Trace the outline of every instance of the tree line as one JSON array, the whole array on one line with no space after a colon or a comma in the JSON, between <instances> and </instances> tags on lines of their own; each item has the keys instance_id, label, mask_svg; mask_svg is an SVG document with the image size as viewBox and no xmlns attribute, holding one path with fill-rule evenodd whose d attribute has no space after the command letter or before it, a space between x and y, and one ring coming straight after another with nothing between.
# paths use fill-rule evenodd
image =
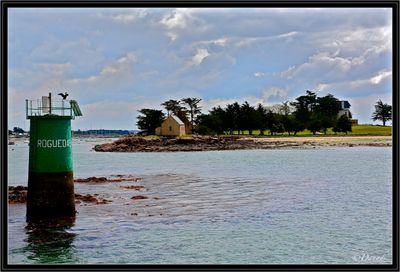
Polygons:
<instances>
[{"instance_id":1,"label":"tree line","mask_svg":"<svg viewBox=\"0 0 400 272\"><path fill-rule=\"evenodd\" d=\"M347 133L352 131L351 116L339 115L341 108L341 104L339 100L331 94L325 96L319 97L314 92L306 91L306 93L298 97L293 101L288 101L269 107L259 104L256 106L252 106L246 101L242 104L235 102L224 107L218 106L211 109L207 114L201 113L201 107L198 105L201 100L200 98L186 98L179 100L168 100L161 104L167 112L167 115L173 114L177 116L186 124L191 123L194 133L205 135L238 134L243 134L246 130L251 136L254 131L258 131L259 135L264 135L264 131L269 131L270 135L274 135L286 132L290 135L296 135L297 133L307 129L315 135L318 131L326 134L330 127L334 133L342 132ZM162 110L150 109L140 109L137 124L138 128L148 135L155 133L155 129L160 126L166 117ZM382 120L384 126L386 121L391 120L391 106L378 101L375 106L376 110L373 114L372 120Z\"/></svg>"},{"instance_id":2,"label":"tree line","mask_svg":"<svg viewBox=\"0 0 400 272\"><path fill-rule=\"evenodd\" d=\"M235 132L242 135L246 130L250 136L256 129L260 135L264 135L264 131L269 130L270 135L286 132L290 135L294 135L306 129L315 134L319 131L326 133L328 128L333 128L333 132L343 132L347 134L351 129L351 120L347 116L343 115L338 118L338 114L341 109L340 101L331 94L322 97L318 97L314 92L307 91L305 95L297 97L295 101L291 102L287 101L271 107L266 107L259 103L256 107L251 106L247 101L240 105L238 102L230 104L223 108L219 106L212 109L209 113L198 116L197 131L201 134L221 134L226 133L231 135Z\"/></svg>"},{"instance_id":3,"label":"tree line","mask_svg":"<svg viewBox=\"0 0 400 272\"><path fill-rule=\"evenodd\" d=\"M22 128L18 127L13 127L13 130L8 130L8 135L16 134L25 133L25 132Z\"/></svg>"}]
</instances>

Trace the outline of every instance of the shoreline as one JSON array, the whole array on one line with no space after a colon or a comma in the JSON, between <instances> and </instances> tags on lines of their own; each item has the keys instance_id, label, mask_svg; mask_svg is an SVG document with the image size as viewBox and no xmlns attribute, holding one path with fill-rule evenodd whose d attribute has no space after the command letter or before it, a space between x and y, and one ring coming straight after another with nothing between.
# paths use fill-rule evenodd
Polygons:
<instances>
[{"instance_id":1,"label":"shoreline","mask_svg":"<svg viewBox=\"0 0 400 272\"><path fill-rule=\"evenodd\" d=\"M281 137L277 138L273 137L224 137L194 136L170 139L152 138L134 136L132 137L124 137L110 143L96 144L93 149L98 152L175 152L231 150L258 149L285 149L289 148L304 149L322 147L346 147L363 146L386 147L392 146L392 136L330 136L324 137L320 136L312 137L295 136L291 137Z\"/></svg>"}]
</instances>

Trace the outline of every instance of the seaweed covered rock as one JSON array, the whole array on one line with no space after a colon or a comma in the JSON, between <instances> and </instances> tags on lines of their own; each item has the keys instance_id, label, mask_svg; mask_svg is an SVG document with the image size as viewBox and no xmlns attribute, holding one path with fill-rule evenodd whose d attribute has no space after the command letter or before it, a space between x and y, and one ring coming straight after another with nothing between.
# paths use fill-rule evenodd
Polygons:
<instances>
[{"instance_id":1,"label":"seaweed covered rock","mask_svg":"<svg viewBox=\"0 0 400 272\"><path fill-rule=\"evenodd\" d=\"M26 203L27 199L27 190L28 188L24 186L9 186L8 202L11 204Z\"/></svg>"},{"instance_id":2,"label":"seaweed covered rock","mask_svg":"<svg viewBox=\"0 0 400 272\"><path fill-rule=\"evenodd\" d=\"M157 152L180 151L198 151L215 150L238 149L235 145L230 146L228 144L237 143L237 138L222 138L207 136L198 136L175 138L167 138L163 137L159 138L149 138L134 136L124 137L111 143L102 144L94 146L94 150L100 152ZM244 142L241 146L245 145L249 142Z\"/></svg>"},{"instance_id":3,"label":"seaweed covered rock","mask_svg":"<svg viewBox=\"0 0 400 272\"><path fill-rule=\"evenodd\" d=\"M106 204L112 202L111 200L110 200L99 198L96 197L96 193L95 195L87 194L85 195L75 194L75 202L80 205L81 201L83 202L97 204Z\"/></svg>"},{"instance_id":4,"label":"seaweed covered rock","mask_svg":"<svg viewBox=\"0 0 400 272\"><path fill-rule=\"evenodd\" d=\"M130 175L114 175L114 176L110 178L104 177L91 177L80 179L75 179L74 182L81 183L93 184L100 183L121 182L124 181L136 181L141 180L141 178L132 176Z\"/></svg>"}]
</instances>

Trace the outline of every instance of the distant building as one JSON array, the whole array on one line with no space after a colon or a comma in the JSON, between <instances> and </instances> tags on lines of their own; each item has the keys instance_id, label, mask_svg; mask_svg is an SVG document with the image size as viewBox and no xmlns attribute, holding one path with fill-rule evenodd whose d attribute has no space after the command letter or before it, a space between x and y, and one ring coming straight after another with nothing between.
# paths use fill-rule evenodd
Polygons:
<instances>
[{"instance_id":1,"label":"distant building","mask_svg":"<svg viewBox=\"0 0 400 272\"><path fill-rule=\"evenodd\" d=\"M185 125L177 116L173 115L170 115L162 122L161 127L156 128L156 135L165 136L182 136L186 134Z\"/></svg>"},{"instance_id":2,"label":"distant building","mask_svg":"<svg viewBox=\"0 0 400 272\"><path fill-rule=\"evenodd\" d=\"M338 113L338 117L343 116L341 115L346 115L347 117L351 119L352 117L350 110L351 105L350 104L348 101L342 100L343 101L339 101L340 105L340 109Z\"/></svg>"},{"instance_id":3,"label":"distant building","mask_svg":"<svg viewBox=\"0 0 400 272\"><path fill-rule=\"evenodd\" d=\"M356 125L358 124L358 120L356 119L352 119L352 115L350 111L351 104L346 100L341 100L343 101L339 101L340 105L340 109L338 113L338 117L342 116L343 115L347 116L350 120L351 118L352 125Z\"/></svg>"}]
</instances>

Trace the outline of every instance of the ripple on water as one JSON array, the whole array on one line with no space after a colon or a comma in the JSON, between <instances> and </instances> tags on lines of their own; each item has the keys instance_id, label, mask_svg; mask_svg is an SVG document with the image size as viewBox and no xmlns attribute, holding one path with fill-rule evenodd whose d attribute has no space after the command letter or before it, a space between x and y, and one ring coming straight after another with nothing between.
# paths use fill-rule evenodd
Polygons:
<instances>
[{"instance_id":1,"label":"ripple on water","mask_svg":"<svg viewBox=\"0 0 400 272\"><path fill-rule=\"evenodd\" d=\"M125 173L144 178L136 182L111 183L90 185L86 184L76 184L75 191L83 195L88 193L112 201L108 204L99 205L84 203L77 205L78 214L74 225L64 230L60 237L65 237L54 243L33 243L31 235L25 231L25 205L11 205L9 209L9 263L282 263L354 263L352 256L366 251L371 255L384 256L385 262L391 262L391 148L352 148L351 152L345 148L337 148L310 150L266 150L156 154L100 154L91 152L82 144L74 155L75 175L82 177ZM143 190L131 190L120 186L144 186ZM133 200L132 196L144 195L146 199ZM9 172L17 176L16 168Z\"/></svg>"}]
</instances>

